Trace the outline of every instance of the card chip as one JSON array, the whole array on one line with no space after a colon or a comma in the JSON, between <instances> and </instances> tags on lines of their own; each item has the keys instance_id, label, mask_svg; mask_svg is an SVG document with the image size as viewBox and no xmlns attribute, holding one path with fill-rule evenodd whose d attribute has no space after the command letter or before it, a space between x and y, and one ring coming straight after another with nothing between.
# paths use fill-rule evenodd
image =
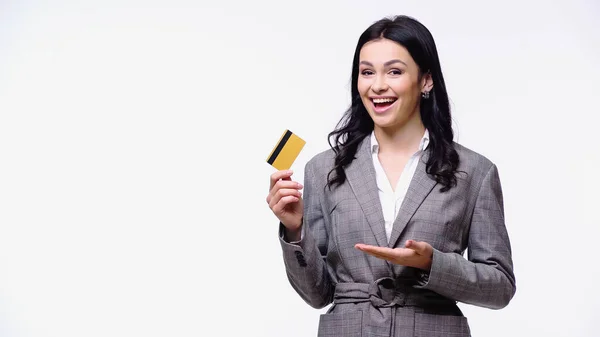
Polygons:
<instances>
[{"instance_id":1,"label":"card chip","mask_svg":"<svg viewBox=\"0 0 600 337\"><path fill-rule=\"evenodd\" d=\"M304 146L306 142L289 130L286 130L273 150L267 160L267 162L278 170L286 170L290 168Z\"/></svg>"}]
</instances>

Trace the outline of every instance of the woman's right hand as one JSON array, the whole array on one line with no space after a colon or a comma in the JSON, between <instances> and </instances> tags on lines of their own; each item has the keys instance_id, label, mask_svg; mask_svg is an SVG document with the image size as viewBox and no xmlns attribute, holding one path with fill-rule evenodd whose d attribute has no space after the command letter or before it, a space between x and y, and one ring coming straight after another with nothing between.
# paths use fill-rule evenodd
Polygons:
<instances>
[{"instance_id":1,"label":"woman's right hand","mask_svg":"<svg viewBox=\"0 0 600 337\"><path fill-rule=\"evenodd\" d=\"M287 230L287 234L297 238L301 229L303 213L303 202L302 195L300 191L303 187L300 183L291 180L292 170L282 170L271 175L270 180L270 190L266 200L270 208Z\"/></svg>"}]
</instances>

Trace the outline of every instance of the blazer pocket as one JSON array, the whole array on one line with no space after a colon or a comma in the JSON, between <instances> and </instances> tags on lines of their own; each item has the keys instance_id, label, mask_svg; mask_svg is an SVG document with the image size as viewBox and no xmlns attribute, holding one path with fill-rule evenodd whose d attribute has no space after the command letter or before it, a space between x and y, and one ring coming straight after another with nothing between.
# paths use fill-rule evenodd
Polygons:
<instances>
[{"instance_id":1,"label":"blazer pocket","mask_svg":"<svg viewBox=\"0 0 600 337\"><path fill-rule=\"evenodd\" d=\"M318 330L318 337L362 337L362 318L363 314L362 311L353 311L355 312L328 314L324 314L320 315L320 318Z\"/></svg>"},{"instance_id":2,"label":"blazer pocket","mask_svg":"<svg viewBox=\"0 0 600 337\"><path fill-rule=\"evenodd\" d=\"M471 336L467 318L463 316L447 315L438 315L422 313L415 313L415 337L469 337Z\"/></svg>"}]
</instances>

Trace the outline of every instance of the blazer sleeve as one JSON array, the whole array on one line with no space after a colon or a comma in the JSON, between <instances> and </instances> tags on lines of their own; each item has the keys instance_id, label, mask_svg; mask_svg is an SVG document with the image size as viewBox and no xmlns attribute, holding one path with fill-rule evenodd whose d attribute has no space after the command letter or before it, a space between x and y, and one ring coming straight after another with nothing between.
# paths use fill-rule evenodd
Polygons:
<instances>
[{"instance_id":1,"label":"blazer sleeve","mask_svg":"<svg viewBox=\"0 0 600 337\"><path fill-rule=\"evenodd\" d=\"M429 273L417 288L429 289L446 297L462 302L492 309L500 309L506 306L513 297L516 291L516 283L514 274L510 241L505 225L502 190L496 166L492 164L481 184L474 208L469 231L468 248L468 260L456 253L444 252L434 249L431 269Z\"/></svg>"},{"instance_id":2,"label":"blazer sleeve","mask_svg":"<svg viewBox=\"0 0 600 337\"><path fill-rule=\"evenodd\" d=\"M327 252L328 237L321 202L323 187L317 183L313 166L313 161L309 161L305 167L304 190L303 194L304 206L303 222L301 232L301 240L293 243L286 241L283 224L279 223L279 240L282 248L284 264L289 282L302 299L314 308L320 309L331 303L333 298L333 288L326 264L325 259Z\"/></svg>"}]
</instances>

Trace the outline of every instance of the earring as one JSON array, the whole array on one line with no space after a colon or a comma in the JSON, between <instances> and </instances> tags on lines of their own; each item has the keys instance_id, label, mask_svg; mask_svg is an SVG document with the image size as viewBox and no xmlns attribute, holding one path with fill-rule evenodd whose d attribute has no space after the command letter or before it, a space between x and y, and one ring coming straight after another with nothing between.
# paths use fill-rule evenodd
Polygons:
<instances>
[{"instance_id":1,"label":"earring","mask_svg":"<svg viewBox=\"0 0 600 337\"><path fill-rule=\"evenodd\" d=\"M429 99L430 95L430 92L428 91L424 91L426 92L422 92L422 98L427 99Z\"/></svg>"}]
</instances>

